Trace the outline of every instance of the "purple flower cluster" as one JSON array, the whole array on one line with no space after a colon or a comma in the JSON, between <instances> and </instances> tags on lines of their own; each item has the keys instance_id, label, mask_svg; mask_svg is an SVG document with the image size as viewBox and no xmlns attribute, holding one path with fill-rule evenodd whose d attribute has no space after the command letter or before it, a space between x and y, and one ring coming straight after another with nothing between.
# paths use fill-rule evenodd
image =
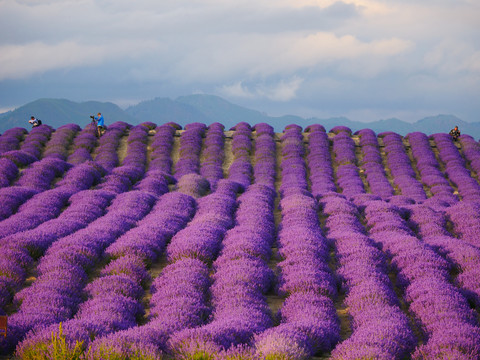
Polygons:
<instances>
[{"instance_id":1,"label":"purple flower cluster","mask_svg":"<svg viewBox=\"0 0 480 360\"><path fill-rule=\"evenodd\" d=\"M175 176L177 180L180 180L184 175L192 173L199 174L200 164L199 159L202 147L202 138L204 135L206 128L205 124L197 123L192 123L185 126L185 131L181 134L180 141L180 150L179 148L180 157L178 161L175 165Z\"/></svg>"},{"instance_id":2,"label":"purple flower cluster","mask_svg":"<svg viewBox=\"0 0 480 360\"><path fill-rule=\"evenodd\" d=\"M32 156L36 159L40 159L42 154L43 149L45 145L54 131L54 129L46 125L42 125L32 129L28 135L26 136L24 141L19 150L28 154Z\"/></svg>"},{"instance_id":3,"label":"purple flower cluster","mask_svg":"<svg viewBox=\"0 0 480 360\"><path fill-rule=\"evenodd\" d=\"M209 181L211 190L214 190L218 181L223 178L224 145L224 126L218 123L214 123L209 126L206 133L204 144L204 151L202 151L200 173L204 177Z\"/></svg>"},{"instance_id":4,"label":"purple flower cluster","mask_svg":"<svg viewBox=\"0 0 480 360\"><path fill-rule=\"evenodd\" d=\"M410 216L409 221L413 226L421 237L423 241L439 251L442 254L457 268L459 273L455 280L461 288L464 295L478 306L480 306L480 288L478 280L480 277L480 250L478 247L468 243L461 239L452 236L447 229L447 219L444 213L434 210L423 204L410 207ZM456 220L462 219L472 213L473 208L470 207L470 211L460 203L449 208L446 213L457 214L462 214L462 216L454 216ZM480 209L478 206L475 210L477 215ZM459 225L454 222L454 226Z\"/></svg>"},{"instance_id":5,"label":"purple flower cluster","mask_svg":"<svg viewBox=\"0 0 480 360\"><path fill-rule=\"evenodd\" d=\"M329 146L329 140L324 128L320 125L313 125L307 128L309 132L308 138L309 142L307 160L310 173L309 179L311 183L311 193L317 198L322 196L330 192L335 192L337 189L334 181L334 177L332 163Z\"/></svg>"},{"instance_id":6,"label":"purple flower cluster","mask_svg":"<svg viewBox=\"0 0 480 360\"><path fill-rule=\"evenodd\" d=\"M407 134L407 136L412 150L412 154L415 160L417 168L421 176L421 180L430 190L433 196L433 199L428 201L432 206L436 204L445 207L453 204L457 202L458 198L453 194L453 190L448 181L440 170L439 165L431 148L428 137L425 134L418 132Z\"/></svg>"},{"instance_id":7,"label":"purple flower cluster","mask_svg":"<svg viewBox=\"0 0 480 360\"><path fill-rule=\"evenodd\" d=\"M445 167L445 172L448 178L458 189L458 193L462 200L469 200L480 201L480 185L475 179L471 177L470 172L466 167L466 163L459 150L455 145L450 135L445 133L440 133L432 135L439 152L439 156Z\"/></svg>"},{"instance_id":8,"label":"purple flower cluster","mask_svg":"<svg viewBox=\"0 0 480 360\"><path fill-rule=\"evenodd\" d=\"M2 273L6 281L0 281L0 292L6 295L0 299L0 307L3 307L11 301L14 293L18 290L25 280L27 271L32 264L34 259L40 257L53 242L78 230L85 227L94 220L102 216L113 195L109 193L95 190L92 191L88 190L74 194L69 200L69 206L61 213L59 217L45 222L33 229L17 233L3 238L0 247L0 253L4 254L4 262L0 267ZM8 266L9 270L7 272L5 266Z\"/></svg>"},{"instance_id":9,"label":"purple flower cluster","mask_svg":"<svg viewBox=\"0 0 480 360\"><path fill-rule=\"evenodd\" d=\"M264 123L255 124L254 131L255 129L255 154L254 158L255 162L254 167L254 175L255 183L265 185L274 189L275 185L276 147L273 128L269 125Z\"/></svg>"},{"instance_id":10,"label":"purple flower cluster","mask_svg":"<svg viewBox=\"0 0 480 360\"><path fill-rule=\"evenodd\" d=\"M281 227L278 237L279 253L283 260L278 263L279 274L278 283L278 293L287 298L279 312L280 324L256 336L255 343L258 352L267 358L274 357L294 359L301 359L319 352L330 351L338 341L340 330L339 322L333 302L337 292L335 280L329 266L329 246L321 231L317 211L317 203L307 190L306 171L303 155L304 149L301 127L288 127L282 139L282 199L280 203L282 218Z\"/></svg>"},{"instance_id":11,"label":"purple flower cluster","mask_svg":"<svg viewBox=\"0 0 480 360\"><path fill-rule=\"evenodd\" d=\"M463 201L445 210L445 213L453 225L453 230L455 234L465 242L480 248L480 239L478 235L480 231L480 202L474 201Z\"/></svg>"},{"instance_id":12,"label":"purple flower cluster","mask_svg":"<svg viewBox=\"0 0 480 360\"><path fill-rule=\"evenodd\" d=\"M355 133L360 137L359 143L361 147L362 154L361 167L365 174L370 189L370 193L380 197L383 199L387 199L394 195L394 191L386 176L380 152L377 138L374 132L369 129L363 129Z\"/></svg>"},{"instance_id":13,"label":"purple flower cluster","mask_svg":"<svg viewBox=\"0 0 480 360\"><path fill-rule=\"evenodd\" d=\"M96 126L92 124L88 124L75 138L73 144L73 152L68 156L67 161L72 164L77 165L82 163L86 161L91 161L92 159L91 153L92 153L97 143L97 131Z\"/></svg>"},{"instance_id":14,"label":"purple flower cluster","mask_svg":"<svg viewBox=\"0 0 480 360\"><path fill-rule=\"evenodd\" d=\"M335 165L337 166L336 170L337 186L341 189L343 194L348 197L352 197L359 194L365 193L365 192L362 180L359 175L356 163L355 144L348 131L338 131L338 134L333 139L333 152Z\"/></svg>"},{"instance_id":15,"label":"purple flower cluster","mask_svg":"<svg viewBox=\"0 0 480 360\"><path fill-rule=\"evenodd\" d=\"M171 153L173 145L173 137L176 131L176 127L172 124L165 124L156 128L156 132L153 139L151 146L152 151L150 156L149 171L157 171L162 172L166 174L171 174L172 168L173 163L171 157Z\"/></svg>"},{"instance_id":16,"label":"purple flower cluster","mask_svg":"<svg viewBox=\"0 0 480 360\"><path fill-rule=\"evenodd\" d=\"M389 133L379 134L383 139L384 149L387 156L387 164L390 170L394 183L399 189L402 195L412 199L417 202L423 202L427 198L422 184L416 179L416 175L413 169L409 158L405 150L402 137L396 133L388 132Z\"/></svg>"},{"instance_id":17,"label":"purple flower cluster","mask_svg":"<svg viewBox=\"0 0 480 360\"><path fill-rule=\"evenodd\" d=\"M193 198L177 193L172 193L161 197L150 213L136 224L138 226L126 232L107 248L106 253L117 257L105 266L98 277L84 288L89 296L88 300L79 305L79 309L74 319L66 321L62 325L66 332L65 336L72 345L77 341L83 341L83 347L87 348L90 342L97 338L101 338L120 330L124 330L136 326L138 317L143 314L143 307L141 301L143 290L141 286L149 276L145 264L153 262L163 250L168 239L185 226L193 214L194 210L194 202ZM94 345L95 353L99 356L105 348L106 343L105 339L101 339ZM35 342L42 341L49 341L48 332L56 327L53 326L36 336ZM172 217L178 221L171 223Z\"/></svg>"},{"instance_id":18,"label":"purple flower cluster","mask_svg":"<svg viewBox=\"0 0 480 360\"><path fill-rule=\"evenodd\" d=\"M17 128L12 128L5 131L0 137L0 155L13 150L18 150L20 146L20 142L24 139L24 137L27 132L25 128L15 127Z\"/></svg>"},{"instance_id":19,"label":"purple flower cluster","mask_svg":"<svg viewBox=\"0 0 480 360\"><path fill-rule=\"evenodd\" d=\"M45 150L43 156L45 158L55 158L63 160L67 160L68 154L68 150L78 132L81 130L79 126L75 124L68 124L60 127L54 132L45 147Z\"/></svg>"},{"instance_id":20,"label":"purple flower cluster","mask_svg":"<svg viewBox=\"0 0 480 360\"><path fill-rule=\"evenodd\" d=\"M233 127L235 131L233 135L231 151L233 157L233 161L228 170L228 179L236 182L240 184L245 188L249 186L252 180L253 174L253 170L250 159L253 147L251 139L252 133L250 125L246 123L242 122Z\"/></svg>"},{"instance_id":21,"label":"purple flower cluster","mask_svg":"<svg viewBox=\"0 0 480 360\"><path fill-rule=\"evenodd\" d=\"M12 181L16 179L19 173L17 165L11 160L7 158L0 158L0 188L7 187L11 184Z\"/></svg>"},{"instance_id":22,"label":"purple flower cluster","mask_svg":"<svg viewBox=\"0 0 480 360\"><path fill-rule=\"evenodd\" d=\"M352 320L352 335L338 345L332 353L332 359L354 359L367 358L390 359L404 359L414 347L416 343L407 317L401 310L391 282L388 276L387 260L384 255L364 233L364 229L359 219L360 215L355 205L341 196L335 195L325 196L321 201L323 212L327 215L326 224L329 238L335 241L339 266L338 273L342 280L346 295L344 303Z\"/></svg>"},{"instance_id":23,"label":"purple flower cluster","mask_svg":"<svg viewBox=\"0 0 480 360\"><path fill-rule=\"evenodd\" d=\"M254 335L262 332L272 325L270 310L264 295L270 287L273 275L267 264L271 251L270 246L273 241L274 229L273 209L275 193L268 187L259 184L250 186L246 192L239 199L240 204L236 216L236 226L227 232L220 255L214 264L213 284L210 289L210 294L213 310L210 323L200 327L184 330L177 333L171 338L170 344L178 358L191 358L203 353L210 358L217 358L222 351L230 348L231 356L238 353L237 345L251 344Z\"/></svg>"},{"instance_id":24,"label":"purple flower cluster","mask_svg":"<svg viewBox=\"0 0 480 360\"><path fill-rule=\"evenodd\" d=\"M461 135L459 139L462 149L463 154L472 170L476 173L477 177L480 175L480 144L472 137L468 135Z\"/></svg>"},{"instance_id":25,"label":"purple flower cluster","mask_svg":"<svg viewBox=\"0 0 480 360\"><path fill-rule=\"evenodd\" d=\"M51 246L40 260L37 267L39 275L33 285L17 293L15 298L19 303L19 311L9 318L11 331L9 339L11 344L21 341L29 330L39 327L38 331L31 332L28 336L19 346L17 350L20 356L23 352L41 345L46 339L50 338L52 330L58 328L58 322L67 320L72 317L81 301L81 294L88 278L87 273L99 260L104 249L131 228L151 210L155 198L151 195L137 191L130 192L118 195L109 207L105 215L90 223L87 227L57 241ZM91 320L86 327L86 333L92 332L98 324ZM73 327L72 331L78 331L78 327ZM122 305L128 308L128 302ZM57 323L46 329L44 327Z\"/></svg>"},{"instance_id":26,"label":"purple flower cluster","mask_svg":"<svg viewBox=\"0 0 480 360\"><path fill-rule=\"evenodd\" d=\"M120 139L125 133L130 126L123 122L116 122L109 126L107 132L100 137L98 142L98 146L95 150L94 155L95 161L102 166L109 172L118 165L119 160L118 159L117 149L120 143Z\"/></svg>"},{"instance_id":27,"label":"purple flower cluster","mask_svg":"<svg viewBox=\"0 0 480 360\"><path fill-rule=\"evenodd\" d=\"M480 330L475 313L470 307L466 299L456 287L450 283L449 278L450 263L436 253L432 247L418 239L408 227L407 223L402 217L402 211L395 206L384 202L374 201L367 204L365 214L370 231L372 239L381 244L383 248L392 258L392 264L398 271L397 281L399 286L404 287L404 298L409 304L409 311L417 318L426 337L424 344L420 345L413 354L413 359L438 358L472 359L480 357Z\"/></svg>"},{"instance_id":28,"label":"purple flower cluster","mask_svg":"<svg viewBox=\"0 0 480 360\"><path fill-rule=\"evenodd\" d=\"M72 166L63 160L55 158L45 158L35 162L22 172L16 184L16 185L35 189L39 191L44 191L50 189L54 180L57 178L62 177L65 172Z\"/></svg>"}]
</instances>

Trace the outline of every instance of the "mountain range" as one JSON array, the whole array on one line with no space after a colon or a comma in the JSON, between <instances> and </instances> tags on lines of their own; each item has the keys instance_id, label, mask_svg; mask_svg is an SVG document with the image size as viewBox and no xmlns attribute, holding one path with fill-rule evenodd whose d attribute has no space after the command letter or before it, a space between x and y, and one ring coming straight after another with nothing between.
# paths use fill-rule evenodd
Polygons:
<instances>
[{"instance_id":1,"label":"mountain range","mask_svg":"<svg viewBox=\"0 0 480 360\"><path fill-rule=\"evenodd\" d=\"M364 123L350 120L344 117L337 117L324 119L314 118L303 118L299 116L289 115L274 117L261 112L233 104L220 97L211 95L190 95L180 97L174 100L167 98L155 98L124 109L110 102L87 101L79 103L64 99L41 99L31 102L12 111L0 114L0 132L16 126L29 128L28 120L32 115L55 128L68 123L76 123L83 127L90 122L89 116L100 112L105 116L106 124L118 121L123 121L133 125L148 121L158 124L173 121L182 126L194 122L209 124L216 122L223 124L227 130L236 124L243 121L252 125L263 122L272 125L277 132L282 132L286 125L295 124L304 127L313 124L322 124L327 131L338 125L347 126L355 131L368 127L378 133L386 131L393 131L402 135L417 131L429 134L440 132L447 132L457 124L462 132L470 135L477 139L480 138L480 122L470 123L465 122L453 115L440 115L423 118L413 123L409 123L395 118Z\"/></svg>"}]
</instances>

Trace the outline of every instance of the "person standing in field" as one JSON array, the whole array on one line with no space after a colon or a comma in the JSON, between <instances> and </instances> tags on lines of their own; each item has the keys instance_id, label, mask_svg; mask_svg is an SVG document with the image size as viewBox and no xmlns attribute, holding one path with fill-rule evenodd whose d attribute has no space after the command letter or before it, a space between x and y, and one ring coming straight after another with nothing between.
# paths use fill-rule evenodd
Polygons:
<instances>
[{"instance_id":1,"label":"person standing in field","mask_svg":"<svg viewBox=\"0 0 480 360\"><path fill-rule=\"evenodd\" d=\"M97 132L99 138L102 134L105 127L104 124L104 119L103 115L100 112L96 115L98 116L91 116L96 123L97 125Z\"/></svg>"}]
</instances>

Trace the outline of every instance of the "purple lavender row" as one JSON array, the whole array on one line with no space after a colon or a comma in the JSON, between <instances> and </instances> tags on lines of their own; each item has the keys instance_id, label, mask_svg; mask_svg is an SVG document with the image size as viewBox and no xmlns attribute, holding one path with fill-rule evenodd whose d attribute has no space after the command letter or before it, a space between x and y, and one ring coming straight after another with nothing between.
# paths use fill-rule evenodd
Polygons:
<instances>
[{"instance_id":1,"label":"purple lavender row","mask_svg":"<svg viewBox=\"0 0 480 360\"><path fill-rule=\"evenodd\" d=\"M394 191L390 183L387 178L383 165L377 138L374 132L369 129L363 129L355 133L360 137L360 144L362 153L361 168L364 170L371 193L383 199L387 199L394 195Z\"/></svg>"},{"instance_id":2,"label":"purple lavender row","mask_svg":"<svg viewBox=\"0 0 480 360\"><path fill-rule=\"evenodd\" d=\"M166 174L171 174L172 168L173 163L171 157L171 153L173 145L174 140L173 136L175 135L176 130L180 129L180 125L173 123L167 123L156 128L156 133L154 136L151 146L151 153L150 157L149 170L153 171L154 170L162 172Z\"/></svg>"},{"instance_id":3,"label":"purple lavender row","mask_svg":"<svg viewBox=\"0 0 480 360\"><path fill-rule=\"evenodd\" d=\"M303 143L302 128L296 125L289 125L285 130L281 138L282 149L281 152L281 165L282 183L280 186L280 195L283 197L293 194L302 193L307 191L308 186L305 162L303 158L305 154Z\"/></svg>"},{"instance_id":4,"label":"purple lavender row","mask_svg":"<svg viewBox=\"0 0 480 360\"><path fill-rule=\"evenodd\" d=\"M2 157L9 159L15 163L19 167L24 167L39 160L41 156L43 148L49 139L53 130L50 126L42 125L31 130L31 131L25 138L25 139L21 145L19 150L14 150L3 153Z\"/></svg>"},{"instance_id":5,"label":"purple lavender row","mask_svg":"<svg viewBox=\"0 0 480 360\"><path fill-rule=\"evenodd\" d=\"M17 165L11 160L6 158L0 158L0 188L8 187L18 176L19 173Z\"/></svg>"},{"instance_id":6,"label":"purple lavender row","mask_svg":"<svg viewBox=\"0 0 480 360\"><path fill-rule=\"evenodd\" d=\"M88 300L79 305L79 309L74 319L68 320L62 324L63 332L70 345L83 341L82 346L85 351L96 340L90 353L92 359L104 359L108 353L111 357L118 348L118 341L139 331L132 328L137 325L137 319L143 314L142 297L144 293L142 286L149 277L146 265L155 261L162 252L167 242L173 235L184 227L193 215L195 203L194 198L178 193L171 193L160 197L153 209L148 215L138 222L137 226L121 236L107 248L106 254L114 257L102 269L99 276L84 288L88 295ZM29 343L48 344L51 340L52 331L57 334L59 329L56 324L46 328L27 340ZM125 350L117 355L128 356ZM127 329L130 335L125 332L115 333Z\"/></svg>"},{"instance_id":7,"label":"purple lavender row","mask_svg":"<svg viewBox=\"0 0 480 360\"><path fill-rule=\"evenodd\" d=\"M255 156L254 173L255 183L265 185L275 189L275 176L276 172L275 170L276 144L275 144L273 127L265 123L255 124L254 130L256 134L255 141Z\"/></svg>"},{"instance_id":8,"label":"purple lavender row","mask_svg":"<svg viewBox=\"0 0 480 360\"><path fill-rule=\"evenodd\" d=\"M98 142L98 146L95 150L95 161L105 168L109 172L115 168L119 163L117 151L121 138L130 126L123 122L116 122L109 126L107 132L100 137Z\"/></svg>"},{"instance_id":9,"label":"purple lavender row","mask_svg":"<svg viewBox=\"0 0 480 360\"><path fill-rule=\"evenodd\" d=\"M135 184L143 178L145 172L147 157L148 127L141 124L131 129L127 141L127 150L126 155L121 166L114 167L98 187L99 189L111 191L116 193L120 193L128 191ZM118 160L118 155L115 148L118 146L119 139L125 128L123 124L117 131L113 133L112 137L114 137L117 144L114 148L107 146L102 146L101 142L99 148L105 150L97 155L96 162L100 154L105 154L100 162L108 168L115 165Z\"/></svg>"},{"instance_id":10,"label":"purple lavender row","mask_svg":"<svg viewBox=\"0 0 480 360\"><path fill-rule=\"evenodd\" d=\"M432 150L430 144L428 137L424 134L419 132L415 132L407 135L412 151L413 156L416 162L416 166L420 173L421 180L430 190L433 195L432 199L426 201L432 206L436 206L442 208L455 204L458 200L457 196L454 195L453 190L448 181L440 170L438 163Z\"/></svg>"},{"instance_id":11,"label":"purple lavender row","mask_svg":"<svg viewBox=\"0 0 480 360\"><path fill-rule=\"evenodd\" d=\"M18 150L20 146L20 142L24 139L24 137L27 132L25 128L15 127L17 128L12 128L5 131L0 137L0 155L6 152L14 150Z\"/></svg>"},{"instance_id":12,"label":"purple lavender row","mask_svg":"<svg viewBox=\"0 0 480 360\"><path fill-rule=\"evenodd\" d=\"M247 123L241 122L233 128L235 131L232 140L232 150L233 161L228 170L228 179L236 182L240 184L245 188L246 188L250 185L253 174L253 169L250 160L253 150L251 137L252 135L251 127Z\"/></svg>"},{"instance_id":13,"label":"purple lavender row","mask_svg":"<svg viewBox=\"0 0 480 360\"><path fill-rule=\"evenodd\" d=\"M450 221L453 225L453 231L456 237L469 244L480 248L480 240L479 236L480 228L480 202L476 201L463 201L445 210L445 213Z\"/></svg>"},{"instance_id":14,"label":"purple lavender row","mask_svg":"<svg viewBox=\"0 0 480 360\"><path fill-rule=\"evenodd\" d=\"M333 139L333 148L334 160L337 166L336 172L337 184L345 196L350 197L360 194L365 193L362 180L359 175L356 163L355 148L355 144L353 140L350 136L351 131L347 128L349 130L338 130L337 134Z\"/></svg>"},{"instance_id":15,"label":"purple lavender row","mask_svg":"<svg viewBox=\"0 0 480 360\"><path fill-rule=\"evenodd\" d=\"M40 257L53 242L78 230L85 227L91 222L104 214L105 209L109 204L114 194L100 191L93 191L86 190L77 193L70 197L68 208L57 218L45 222L34 229L17 233L3 239L0 248L0 253L4 254L0 262L0 271L2 274L2 280L0 280L0 308L5 306L10 303L14 295L24 283L26 279L28 269L33 266L34 260Z\"/></svg>"},{"instance_id":16,"label":"purple lavender row","mask_svg":"<svg viewBox=\"0 0 480 360\"><path fill-rule=\"evenodd\" d=\"M204 145L204 150L202 153L203 160L200 169L200 174L208 180L210 184L210 188L214 190L218 181L223 178L224 145L224 126L218 123L214 123L209 126L206 133Z\"/></svg>"},{"instance_id":17,"label":"purple lavender row","mask_svg":"<svg viewBox=\"0 0 480 360\"><path fill-rule=\"evenodd\" d=\"M360 215L356 206L341 195L332 194L321 199L323 213L327 215L325 225L328 230L328 238L335 241L337 258L340 266L337 272L342 280L342 286L346 294L344 302L352 321L351 325L353 332L351 336L336 346L332 353L332 358L345 360L369 358L382 359L405 359L414 348L416 342L407 317L401 310L391 282L388 275L387 259L369 237L365 235L365 230L359 219Z\"/></svg>"},{"instance_id":18,"label":"purple lavender row","mask_svg":"<svg viewBox=\"0 0 480 360\"><path fill-rule=\"evenodd\" d=\"M445 165L445 172L450 181L457 186L459 195L462 200L467 200L480 201L480 186L476 180L471 177L470 171L466 169L466 163L452 139L450 135L445 133L440 133L432 135L432 136L437 146L439 153L440 159Z\"/></svg>"},{"instance_id":19,"label":"purple lavender row","mask_svg":"<svg viewBox=\"0 0 480 360\"><path fill-rule=\"evenodd\" d=\"M464 156L468 162L472 170L476 173L477 177L480 176L480 145L474 138L469 135L461 135L459 139L462 147L462 151Z\"/></svg>"},{"instance_id":20,"label":"purple lavender row","mask_svg":"<svg viewBox=\"0 0 480 360\"><path fill-rule=\"evenodd\" d=\"M19 311L9 318L10 335L7 339L11 346L23 340L17 347L17 354L22 358L39 351L43 343L36 340L36 331L31 332L25 340L22 339L30 329L38 329L39 335L44 327L70 319L74 315L81 300L82 291L88 279L88 274L101 258L103 250L132 227L150 211L155 200L155 196L137 191L131 191L117 196L107 210L106 214L91 223L86 227L55 242L40 260L37 267L39 275L33 284L17 294L16 299L19 303ZM97 324L90 322L90 327L95 328Z\"/></svg>"},{"instance_id":21,"label":"purple lavender row","mask_svg":"<svg viewBox=\"0 0 480 360\"><path fill-rule=\"evenodd\" d=\"M300 126L288 126L282 139L282 183L280 208L282 217L278 239L279 253L283 260L278 263L279 274L277 291L279 295L287 297L279 312L280 325L267 330L255 338L255 346L260 354L268 358L277 358L303 359L318 353L323 353L332 349L339 339L340 327L333 301L337 293L335 280L329 266L329 246L321 231L317 211L318 205L307 189L306 168L303 158L304 153L303 138Z\"/></svg>"},{"instance_id":22,"label":"purple lavender row","mask_svg":"<svg viewBox=\"0 0 480 360\"><path fill-rule=\"evenodd\" d=\"M78 132L82 129L76 124L68 124L60 127L53 133L48 143L46 144L43 156L45 158L57 158L66 161L68 156L68 150Z\"/></svg>"},{"instance_id":23,"label":"purple lavender row","mask_svg":"<svg viewBox=\"0 0 480 360\"><path fill-rule=\"evenodd\" d=\"M393 205L377 201L373 201L366 204L365 215L372 239L382 245L383 250L392 257L392 264L398 271L397 282L400 287L404 288L404 299L409 305L409 310L418 320L425 335L425 341L422 345L418 346L412 356L412 359L439 358L471 359L480 357L480 330L475 311L471 309L466 299L456 287L450 283L449 272L451 268L451 264L435 252L432 247L418 239L409 228L407 223L401 216L402 210Z\"/></svg>"},{"instance_id":24,"label":"purple lavender row","mask_svg":"<svg viewBox=\"0 0 480 360\"><path fill-rule=\"evenodd\" d=\"M254 347L244 347L245 343L251 345L254 334L262 331L272 325L271 314L263 294L269 289L272 275L267 263L271 251L270 248L275 228L273 216L273 209L275 194L272 188L259 183L249 187L246 193L239 198L240 205L236 214L236 226L227 232L219 258L213 264L215 272L212 277L214 281L210 293L213 309L211 317L212 321L206 325L177 332L171 340L176 356L180 358L190 358L203 353L214 358L232 355L244 357L248 354L255 355ZM238 144L242 161L247 162L251 151L249 125L241 123L237 125L234 137L234 148ZM265 127L265 152L261 147L263 142L257 142L255 152L258 162L274 162L274 156L267 157L271 144L268 139L272 140L271 128ZM246 133L239 138L239 142L235 143L238 132L242 127ZM257 179L262 182L266 177L262 170ZM274 173L267 178L275 178Z\"/></svg>"},{"instance_id":25,"label":"purple lavender row","mask_svg":"<svg viewBox=\"0 0 480 360\"><path fill-rule=\"evenodd\" d=\"M69 197L78 191L86 189L86 185L91 185L90 177L85 181L69 183L71 186L61 186L65 184L61 180L55 189L41 192L20 207L15 215L11 216L18 206L20 200L25 201L32 192L22 191L23 197L12 197L5 189L3 192L5 197L9 198L10 207L4 208L9 218L0 222L0 238L21 231L31 229L48 220L57 217L62 209L66 204ZM25 170L17 184L22 185L42 191L50 187L50 183L67 169L67 163L62 160L47 158L36 163L30 168ZM104 182L101 187L105 189L119 192L124 191L132 184L125 174L118 174L119 176L113 175ZM118 159L115 149L112 149L106 141L104 146L100 146L97 157L101 157L96 163L108 166L107 162L100 159ZM114 134L116 141L127 126L122 123L115 123L119 126L113 128L109 133ZM113 141L112 137L105 136L103 139ZM77 171L73 168L75 180ZM0 190L0 198L3 194ZM52 198L52 202L46 200ZM118 128L124 130L116 130Z\"/></svg>"},{"instance_id":26,"label":"purple lavender row","mask_svg":"<svg viewBox=\"0 0 480 360\"><path fill-rule=\"evenodd\" d=\"M387 163L393 178L394 183L400 190L402 195L412 199L417 202L422 202L427 199L425 192L421 183L416 178L416 174L412 168L410 160L405 150L401 135L391 132L386 133L380 134L378 135L383 138L384 148L387 155Z\"/></svg>"},{"instance_id":27,"label":"purple lavender row","mask_svg":"<svg viewBox=\"0 0 480 360\"><path fill-rule=\"evenodd\" d=\"M180 138L180 158L175 166L175 176L177 180L180 180L184 175L192 173L199 174L200 164L199 159L202 146L202 138L207 127L203 124L197 123L193 123L186 125L185 129Z\"/></svg>"},{"instance_id":28,"label":"purple lavender row","mask_svg":"<svg viewBox=\"0 0 480 360\"><path fill-rule=\"evenodd\" d=\"M73 144L73 152L67 157L67 162L77 165L82 163L86 161L93 161L91 154L98 142L97 137L97 131L96 126L92 124L88 124L83 130L81 130L75 138Z\"/></svg>"},{"instance_id":29,"label":"purple lavender row","mask_svg":"<svg viewBox=\"0 0 480 360\"><path fill-rule=\"evenodd\" d=\"M235 195L238 190L238 185L226 180L221 180L215 193L199 200L197 213L187 227L176 234L167 247L167 256L168 264L153 284L152 289L153 295L151 299L150 320L146 325L113 335L120 343L143 342L140 348L150 351L167 351L167 341L174 332L203 324L209 312L206 295L209 285L207 262L212 263L218 251L220 243L227 228L232 225L232 218L235 207ZM95 348L100 350L111 343L110 337L95 344Z\"/></svg>"},{"instance_id":30,"label":"purple lavender row","mask_svg":"<svg viewBox=\"0 0 480 360\"><path fill-rule=\"evenodd\" d=\"M247 353L252 355L256 352L251 346L254 335L262 332L273 325L269 307L266 300L265 295L271 285L273 274L268 265L268 260L271 252L270 247L273 241L274 227L273 209L275 194L272 189L263 185L252 185L239 199L240 204L236 218L236 226L228 231L223 242L223 247L220 255L213 265L214 271L212 278L214 282L210 290L210 294L213 310L210 321L207 325L185 330L174 335L171 343L183 345L177 351L179 358L190 358L202 353L207 354L208 357L217 359L228 354L247 359Z\"/></svg>"},{"instance_id":31,"label":"purple lavender row","mask_svg":"<svg viewBox=\"0 0 480 360\"><path fill-rule=\"evenodd\" d=\"M305 130L309 132L309 145L307 157L310 174L309 178L311 183L311 192L316 199L330 192L334 192L337 190L334 179L333 169L331 165L331 157L329 147L329 140L324 128L320 125L311 125Z\"/></svg>"},{"instance_id":32,"label":"purple lavender row","mask_svg":"<svg viewBox=\"0 0 480 360\"><path fill-rule=\"evenodd\" d=\"M480 306L480 285L478 281L480 278L480 248L452 236L447 229L447 218L443 213L430 208L423 204L410 207L411 212L409 220L423 240L442 254L455 266L459 274L456 277L456 282L460 287L464 296L478 306ZM470 211L464 207L464 203L460 203L449 208L446 213L457 214L461 214L461 216L455 216L456 221L472 215L471 208ZM463 227L464 223L461 226L455 221L454 226ZM480 209L477 208L474 214L476 215Z\"/></svg>"}]
</instances>

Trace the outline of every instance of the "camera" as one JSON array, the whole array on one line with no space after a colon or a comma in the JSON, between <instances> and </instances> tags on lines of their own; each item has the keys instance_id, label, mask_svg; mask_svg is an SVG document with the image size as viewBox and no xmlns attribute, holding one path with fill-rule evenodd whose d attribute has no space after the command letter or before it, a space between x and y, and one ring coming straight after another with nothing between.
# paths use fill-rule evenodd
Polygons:
<instances>
[{"instance_id":1,"label":"camera","mask_svg":"<svg viewBox=\"0 0 480 360\"><path fill-rule=\"evenodd\" d=\"M90 116L90 117L93 121L94 117L94 116Z\"/></svg>"}]
</instances>

